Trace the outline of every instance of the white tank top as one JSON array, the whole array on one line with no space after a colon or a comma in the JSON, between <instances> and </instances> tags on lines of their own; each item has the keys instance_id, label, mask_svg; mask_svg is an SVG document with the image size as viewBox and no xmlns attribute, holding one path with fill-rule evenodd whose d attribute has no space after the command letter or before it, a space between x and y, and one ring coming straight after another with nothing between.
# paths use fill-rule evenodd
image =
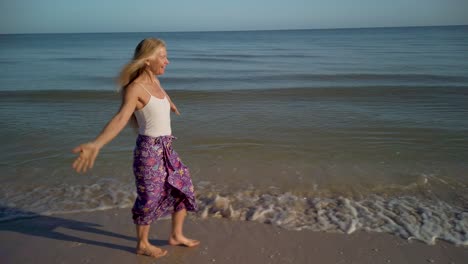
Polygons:
<instances>
[{"instance_id":1,"label":"white tank top","mask_svg":"<svg viewBox=\"0 0 468 264\"><path fill-rule=\"evenodd\" d=\"M149 91L144 88L150 96L148 103L141 109L134 112L138 123L139 129L139 134L154 137L162 136L171 135L170 105L169 101L166 95L162 100L152 95Z\"/></svg>"}]
</instances>

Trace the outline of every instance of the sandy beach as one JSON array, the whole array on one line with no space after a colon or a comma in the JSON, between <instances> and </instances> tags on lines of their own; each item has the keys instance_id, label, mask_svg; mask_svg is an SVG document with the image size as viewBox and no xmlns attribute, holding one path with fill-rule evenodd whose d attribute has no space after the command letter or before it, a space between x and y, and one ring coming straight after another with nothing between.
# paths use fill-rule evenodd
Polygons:
<instances>
[{"instance_id":1,"label":"sandy beach","mask_svg":"<svg viewBox=\"0 0 468 264\"><path fill-rule=\"evenodd\" d=\"M267 224L211 218L203 219L189 217L185 227L187 235L202 240L202 245L196 248L172 247L167 244L170 227L170 220L160 220L152 224L151 242L170 251L167 256L156 260L151 258L134 254L135 241L134 234L134 226L131 221L129 208L85 213L78 213L48 216L43 216L0 223L0 258L2 263L325 263L464 263L468 257L468 248L449 244L440 240L433 246L416 241L409 241L384 233L357 232L350 235L335 233L304 231L291 231Z\"/></svg>"}]
</instances>

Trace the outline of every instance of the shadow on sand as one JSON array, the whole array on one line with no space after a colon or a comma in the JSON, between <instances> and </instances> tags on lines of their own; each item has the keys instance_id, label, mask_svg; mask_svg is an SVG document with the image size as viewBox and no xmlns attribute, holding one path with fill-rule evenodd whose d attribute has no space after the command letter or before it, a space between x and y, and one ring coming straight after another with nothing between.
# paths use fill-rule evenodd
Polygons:
<instances>
[{"instance_id":1,"label":"shadow on sand","mask_svg":"<svg viewBox=\"0 0 468 264\"><path fill-rule=\"evenodd\" d=\"M9 216L21 216L21 218L0 221L0 231L6 231L15 232L38 237L42 237L59 240L86 244L98 246L135 253L135 248L83 238L77 235L76 236L65 234L59 231L61 229L66 229L79 231L132 241L136 244L136 238L100 229L104 226L98 224L61 218L60 217L40 215L36 213L10 207L0 206L0 219L5 219ZM167 245L167 240L151 240L151 243L157 246L162 246Z\"/></svg>"}]
</instances>

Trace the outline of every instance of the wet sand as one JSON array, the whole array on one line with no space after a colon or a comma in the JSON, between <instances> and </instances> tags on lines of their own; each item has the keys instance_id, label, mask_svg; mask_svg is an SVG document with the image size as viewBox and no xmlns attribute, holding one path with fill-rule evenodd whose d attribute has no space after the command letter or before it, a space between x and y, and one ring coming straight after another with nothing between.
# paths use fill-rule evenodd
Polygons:
<instances>
[{"instance_id":1,"label":"wet sand","mask_svg":"<svg viewBox=\"0 0 468 264\"><path fill-rule=\"evenodd\" d=\"M48 216L43 216L0 223L0 258L2 263L217 263L398 263L464 263L468 257L468 247L455 246L442 241L433 246L416 241L409 241L388 234L378 233L357 232L350 235L335 233L304 231L290 231L275 226L253 222L246 222L212 218L206 219L196 219L192 217L187 218L185 229L187 236L200 239L203 243L197 248L174 247L167 245L167 239L170 229L170 220L164 219L153 223L150 238L153 243L168 250L168 255L157 260L134 254L135 241L134 234L134 226L131 221L129 208L85 213L78 213Z\"/></svg>"}]
</instances>

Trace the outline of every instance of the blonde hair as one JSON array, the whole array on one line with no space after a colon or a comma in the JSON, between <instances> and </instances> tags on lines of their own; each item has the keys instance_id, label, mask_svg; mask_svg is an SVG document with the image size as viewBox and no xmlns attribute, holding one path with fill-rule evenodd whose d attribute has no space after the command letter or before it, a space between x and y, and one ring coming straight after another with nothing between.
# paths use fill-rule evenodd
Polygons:
<instances>
[{"instance_id":1,"label":"blonde hair","mask_svg":"<svg viewBox=\"0 0 468 264\"><path fill-rule=\"evenodd\" d=\"M139 76L144 72L146 66L145 61L155 55L156 51L160 48L165 48L166 46L165 42L159 39L153 38L148 38L143 40L139 43L135 49L133 59L128 63L124 66L120 73L118 80L119 86L122 91L130 84Z\"/></svg>"},{"instance_id":2,"label":"blonde hair","mask_svg":"<svg viewBox=\"0 0 468 264\"><path fill-rule=\"evenodd\" d=\"M164 41L159 39L153 38L146 38L139 43L135 49L134 53L133 58L130 62L125 65L121 71L118 78L119 90L122 96L122 103L125 96L125 91L128 86L136 79L145 72L146 65L145 61L150 58L154 56L158 49L167 47ZM135 115L132 116L129 122L137 133L138 125Z\"/></svg>"}]
</instances>

